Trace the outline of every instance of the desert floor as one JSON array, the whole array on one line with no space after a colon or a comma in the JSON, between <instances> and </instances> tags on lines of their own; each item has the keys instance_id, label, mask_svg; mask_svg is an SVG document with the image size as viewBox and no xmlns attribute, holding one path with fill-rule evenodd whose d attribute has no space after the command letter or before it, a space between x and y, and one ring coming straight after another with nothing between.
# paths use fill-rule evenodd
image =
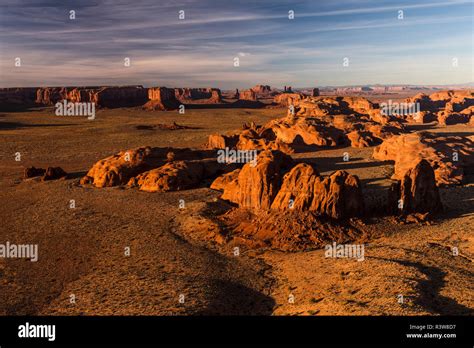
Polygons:
<instances>
[{"instance_id":1,"label":"desert floor","mask_svg":"<svg viewBox=\"0 0 474 348\"><path fill-rule=\"evenodd\" d=\"M23 112L0 113L0 243L39 244L39 260L0 259L0 315L41 314L94 315L270 314L279 315L421 315L474 314L474 182L440 190L446 213L431 224L397 224L388 219L373 218L365 222L372 235L365 245L365 260L325 258L323 250L288 253L275 250L244 250L236 257L232 249L205 242L197 237L209 222L203 212L218 201L219 193L206 187L170 193L146 193L131 189L114 188L98 189L80 187L77 182L96 161L119 151L146 145L160 147L199 147L205 143L209 134L237 130L245 122L263 123L271 119L284 116L285 109L190 109L183 116L175 112L146 112L136 108L99 110L94 121L81 117L56 117L51 109L46 108ZM372 149L338 148L294 155L313 161L323 175L343 168L360 177L370 201L387 185L394 166L371 159ZM43 182L33 179L22 181L23 168L31 165L38 167L59 166L72 175L71 179ZM460 125L447 127L425 126L434 132L473 134L472 128ZM197 129L174 130L140 129L136 127L174 122ZM183 198L187 206L180 210L177 203ZM344 151L349 153L351 161L343 162ZM68 207L72 198L77 206L74 210ZM453 256L453 246L459 247L459 255ZM130 247L131 256L124 256L125 247ZM21 153L21 161L15 161L16 152Z\"/></svg>"}]
</instances>

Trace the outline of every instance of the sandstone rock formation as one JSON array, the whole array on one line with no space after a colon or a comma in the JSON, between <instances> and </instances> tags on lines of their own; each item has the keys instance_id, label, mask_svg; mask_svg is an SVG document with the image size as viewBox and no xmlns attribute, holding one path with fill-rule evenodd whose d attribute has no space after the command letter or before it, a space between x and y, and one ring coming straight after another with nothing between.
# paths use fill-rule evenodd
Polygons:
<instances>
[{"instance_id":1,"label":"sandstone rock formation","mask_svg":"<svg viewBox=\"0 0 474 348\"><path fill-rule=\"evenodd\" d=\"M293 210L306 210L337 219L364 215L364 202L361 191L361 186L358 178L343 171L338 171L327 177L321 177L311 166L302 163L298 164L288 171L293 165L291 158L278 151L264 151L259 154L255 167L249 163L244 165L238 173L229 174L224 178L218 178L213 185L216 189L223 189L222 199L231 201L242 208L260 209L280 211Z\"/></svg>"},{"instance_id":2,"label":"sandstone rock formation","mask_svg":"<svg viewBox=\"0 0 474 348\"><path fill-rule=\"evenodd\" d=\"M439 124L443 125L447 125L461 123L469 123L471 118L472 113L468 110L465 113L464 110L468 109L474 105L474 93L469 90L455 91L449 90L434 93L428 96L428 95L420 93L413 97L405 99L407 103L418 103L422 112L426 112L432 115L436 115Z\"/></svg>"},{"instance_id":3,"label":"sandstone rock formation","mask_svg":"<svg viewBox=\"0 0 474 348\"><path fill-rule=\"evenodd\" d=\"M436 185L435 177L433 169L426 160L422 160L406 172L401 182L401 200L403 203L403 209L405 212L436 213L443 209L438 189Z\"/></svg>"},{"instance_id":4,"label":"sandstone rock formation","mask_svg":"<svg viewBox=\"0 0 474 348\"><path fill-rule=\"evenodd\" d=\"M319 88L313 88L312 91L311 95L312 97L316 97L320 96L320 92Z\"/></svg>"},{"instance_id":5,"label":"sandstone rock formation","mask_svg":"<svg viewBox=\"0 0 474 348\"><path fill-rule=\"evenodd\" d=\"M174 91L176 99L183 103L191 103L194 101L199 101L203 103L209 104L220 103L222 102L222 97L220 89L214 88L175 88Z\"/></svg>"},{"instance_id":6,"label":"sandstone rock formation","mask_svg":"<svg viewBox=\"0 0 474 348\"><path fill-rule=\"evenodd\" d=\"M406 172L401 180L392 185L389 198L393 209L391 210L405 215L410 214L419 214L420 219L426 219L428 213L431 216L443 210L443 208L435 178L435 173L428 161L422 159Z\"/></svg>"},{"instance_id":7,"label":"sandstone rock formation","mask_svg":"<svg viewBox=\"0 0 474 348\"><path fill-rule=\"evenodd\" d=\"M131 178L128 183L128 186L133 187L138 187L141 191L152 192L162 192L182 190L191 188L200 183L204 176L204 167L202 163L190 161L173 161L155 169L150 170Z\"/></svg>"},{"instance_id":8,"label":"sandstone rock formation","mask_svg":"<svg viewBox=\"0 0 474 348\"><path fill-rule=\"evenodd\" d=\"M239 96L239 100L253 101L257 101L257 94L251 88L250 90L246 90L240 91Z\"/></svg>"},{"instance_id":9,"label":"sandstone rock formation","mask_svg":"<svg viewBox=\"0 0 474 348\"><path fill-rule=\"evenodd\" d=\"M164 163L167 151L162 149L153 149L149 147L142 147L140 148L122 151L117 154L108 157L97 162L93 166L88 172L86 176L81 179L81 184L91 184L97 187L107 187L125 184L129 181L131 177L135 176L145 171L158 166Z\"/></svg>"},{"instance_id":10,"label":"sandstone rock formation","mask_svg":"<svg viewBox=\"0 0 474 348\"><path fill-rule=\"evenodd\" d=\"M228 200L239 205L239 207L262 209L269 209L273 200L277 193L281 184L282 176L282 170L292 164L292 158L278 151L265 151L258 154L256 166L249 163L245 164L240 171L237 178L224 187L222 199Z\"/></svg>"},{"instance_id":11,"label":"sandstone rock formation","mask_svg":"<svg viewBox=\"0 0 474 348\"><path fill-rule=\"evenodd\" d=\"M401 122L387 118L379 118L381 123L374 120L378 117L373 113L375 106L364 98L337 97L339 98L306 98L295 102L296 115L290 112L286 117L273 120L262 126L253 126L233 135L213 135L209 137L208 148L221 148L228 147L242 149L256 149L260 150L267 149L280 150L286 153L290 153L304 146L329 146L350 145L354 147L364 147L378 145L385 139L403 132L404 128ZM283 96L291 97L291 94L282 94L276 98Z\"/></svg>"},{"instance_id":12,"label":"sandstone rock formation","mask_svg":"<svg viewBox=\"0 0 474 348\"><path fill-rule=\"evenodd\" d=\"M67 89L64 87L46 87L44 88L39 88L37 91L36 98L36 102L37 104L48 105L53 105L57 103L57 102L67 98Z\"/></svg>"},{"instance_id":13,"label":"sandstone rock formation","mask_svg":"<svg viewBox=\"0 0 474 348\"><path fill-rule=\"evenodd\" d=\"M257 85L251 88L256 94L268 94L272 91L270 86L268 85Z\"/></svg>"},{"instance_id":14,"label":"sandstone rock formation","mask_svg":"<svg viewBox=\"0 0 474 348\"><path fill-rule=\"evenodd\" d=\"M140 86L125 86L121 87L104 87L95 93L91 99L97 106L102 107L110 108L125 107L140 106L144 104L148 99L147 93L147 89Z\"/></svg>"},{"instance_id":15,"label":"sandstone rock formation","mask_svg":"<svg viewBox=\"0 0 474 348\"><path fill-rule=\"evenodd\" d=\"M143 109L148 110L172 110L178 108L179 102L175 96L175 90L170 88L162 87L153 87L148 89L148 95L149 101L143 105Z\"/></svg>"},{"instance_id":16,"label":"sandstone rock formation","mask_svg":"<svg viewBox=\"0 0 474 348\"><path fill-rule=\"evenodd\" d=\"M283 93L275 96L273 101L278 105L284 106L288 106L292 105L295 106L299 104L299 101L304 99L306 95L299 93Z\"/></svg>"},{"instance_id":17,"label":"sandstone rock formation","mask_svg":"<svg viewBox=\"0 0 474 348\"><path fill-rule=\"evenodd\" d=\"M147 100L147 89L140 86L117 86L109 87L51 87L39 88L36 93L36 103L43 105L53 105L62 100L66 100L70 102L93 102L97 107L116 108L121 107L142 106Z\"/></svg>"},{"instance_id":18,"label":"sandstone rock formation","mask_svg":"<svg viewBox=\"0 0 474 348\"><path fill-rule=\"evenodd\" d=\"M240 168L235 170L224 174L216 178L212 183L210 187L211 189L218 190L224 190L224 188L232 182L236 182L236 180L240 172Z\"/></svg>"},{"instance_id":19,"label":"sandstone rock formation","mask_svg":"<svg viewBox=\"0 0 474 348\"><path fill-rule=\"evenodd\" d=\"M214 154L204 151L185 149L140 147L135 149L127 150L101 160L94 164L87 174L79 181L83 185L90 184L96 187L108 187L126 184L130 187L138 187L141 191L154 192L161 192L187 189L201 184L203 180L214 179L216 176L236 169L240 165L233 163L221 163L217 161Z\"/></svg>"},{"instance_id":20,"label":"sandstone rock formation","mask_svg":"<svg viewBox=\"0 0 474 348\"><path fill-rule=\"evenodd\" d=\"M464 171L472 171L474 164L474 144L472 138L459 136L439 136L434 133L424 132L395 136L385 140L381 145L374 149L373 158L384 161L389 160L395 162L395 172L392 179L402 179L405 173L416 163L423 159L427 160L434 169L437 186L444 185L459 184L463 181Z\"/></svg>"}]
</instances>

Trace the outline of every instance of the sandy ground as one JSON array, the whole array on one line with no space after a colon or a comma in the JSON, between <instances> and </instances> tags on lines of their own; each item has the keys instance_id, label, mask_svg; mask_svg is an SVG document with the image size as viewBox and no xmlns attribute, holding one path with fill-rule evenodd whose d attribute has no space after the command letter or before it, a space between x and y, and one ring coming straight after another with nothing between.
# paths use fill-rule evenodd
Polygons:
<instances>
[{"instance_id":1,"label":"sandy ground","mask_svg":"<svg viewBox=\"0 0 474 348\"><path fill-rule=\"evenodd\" d=\"M440 191L447 210L441 218L430 225L399 225L382 218L368 221L374 237L365 246L365 260L325 258L323 250L289 253L272 250L244 250L237 257L230 249L207 243L180 229L180 221L196 222L196 232L207 225L200 212L204 204L215 202L219 193L204 187L185 191L160 194L118 188L96 189L78 187L78 179L98 160L120 150L142 146L198 147L206 141L209 134L239 129L244 121L262 123L285 114L283 109L194 109L181 116L175 112L147 112L132 108L99 111L94 122L81 117L55 117L50 109L40 109L28 112L0 113L0 158L1 216L0 243L38 243L40 260L0 259L0 315L39 314L95 315L108 314L123 315L242 314L310 315L421 314L474 314L474 278L472 263L474 256L474 184L469 184ZM314 162L323 175L337 169L345 169L361 178L368 200L377 200L381 190L388 185L393 166L371 159L372 149L342 148L299 154L295 156ZM59 166L73 175L71 179L43 183L36 180L21 181L23 168L32 165L39 167ZM174 122L198 128L174 131L162 130L138 130L137 126ZM472 133L465 125L430 129L437 132ZM187 208L180 210L177 203L182 198ZM344 151L349 153L351 161L343 162ZM458 247L459 255L453 256L453 246ZM21 153L21 161L15 161L16 152ZM74 200L76 208L69 208L70 200ZM125 255L126 248L130 248L130 256Z\"/></svg>"}]
</instances>

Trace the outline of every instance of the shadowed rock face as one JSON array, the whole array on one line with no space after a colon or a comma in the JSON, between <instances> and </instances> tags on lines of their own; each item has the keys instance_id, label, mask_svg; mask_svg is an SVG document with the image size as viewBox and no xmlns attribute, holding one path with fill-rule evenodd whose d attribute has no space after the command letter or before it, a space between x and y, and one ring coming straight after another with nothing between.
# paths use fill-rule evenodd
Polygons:
<instances>
[{"instance_id":1,"label":"shadowed rock face","mask_svg":"<svg viewBox=\"0 0 474 348\"><path fill-rule=\"evenodd\" d=\"M434 170L426 160L422 160L416 164L416 166L406 172L401 182L401 199L403 203L403 208L405 212L436 213L442 210L442 204L440 198L438 189L436 185Z\"/></svg>"},{"instance_id":2,"label":"shadowed rock face","mask_svg":"<svg viewBox=\"0 0 474 348\"><path fill-rule=\"evenodd\" d=\"M34 177L42 176L41 180L43 181L56 180L58 179L67 177L68 174L60 167L47 167L47 169L32 167L27 167L29 168L25 168L23 178L26 179Z\"/></svg>"},{"instance_id":3,"label":"shadowed rock face","mask_svg":"<svg viewBox=\"0 0 474 348\"><path fill-rule=\"evenodd\" d=\"M36 97L36 92L37 88L0 88L0 107L16 106L31 105L35 103Z\"/></svg>"},{"instance_id":4,"label":"shadowed rock face","mask_svg":"<svg viewBox=\"0 0 474 348\"><path fill-rule=\"evenodd\" d=\"M338 171L327 177L321 177L310 165L301 163L294 166L292 159L278 151L264 151L258 156L256 165L246 164L238 173L229 174L224 178L217 178L213 187L223 189L222 199L236 203L239 207L244 208L284 211L295 210L310 211L336 219L364 215L364 203L358 178L343 171Z\"/></svg>"},{"instance_id":5,"label":"shadowed rock face","mask_svg":"<svg viewBox=\"0 0 474 348\"><path fill-rule=\"evenodd\" d=\"M95 103L97 106L110 108L125 107L140 106L144 104L148 99L147 94L147 89L140 86L136 87L132 86L133 87L106 87L101 89L92 95L91 101Z\"/></svg>"},{"instance_id":6,"label":"shadowed rock face","mask_svg":"<svg viewBox=\"0 0 474 348\"><path fill-rule=\"evenodd\" d=\"M467 137L453 136L441 136L426 132L420 132L395 136L385 140L382 144L374 149L373 158L384 161L390 160L395 162L395 172L392 178L400 180L413 165L424 159L433 166L437 185L442 185L459 184L462 182L465 168L472 168L474 165L474 144L471 138Z\"/></svg>"}]
</instances>

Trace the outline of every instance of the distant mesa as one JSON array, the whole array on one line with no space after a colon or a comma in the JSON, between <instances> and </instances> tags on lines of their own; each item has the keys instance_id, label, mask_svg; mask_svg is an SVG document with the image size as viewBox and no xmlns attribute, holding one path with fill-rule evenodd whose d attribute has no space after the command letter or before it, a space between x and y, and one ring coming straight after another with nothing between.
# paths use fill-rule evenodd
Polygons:
<instances>
[{"instance_id":1,"label":"distant mesa","mask_svg":"<svg viewBox=\"0 0 474 348\"><path fill-rule=\"evenodd\" d=\"M198 108L233 107L238 108L282 107L291 108L290 113L295 116L316 117L320 119L327 116L333 119L341 115L348 115L346 125L355 121L364 123L368 120L384 125L390 122L413 123L427 123L435 121L440 125L466 124L470 125L474 124L472 117L474 113L474 94L471 90L449 91L439 91L429 95L421 93L405 100L403 104L419 106L417 112L387 114L381 106L362 97L344 96L321 96L320 88L311 88L307 94L294 91L291 86L284 86L283 92L272 89L269 85L257 85L252 88L223 94L219 88L189 88L145 87L138 85L131 86L101 86L67 87L11 88L0 88L0 107L6 110L10 108L27 108L37 106L52 106L63 100L74 103L85 102L93 103L99 108L141 107L145 110L176 110L181 105ZM350 139L354 139L357 147L376 143L368 133L374 133L365 126L362 128L352 129ZM343 91L354 91L349 87ZM359 91L365 91L362 86Z\"/></svg>"}]
</instances>

